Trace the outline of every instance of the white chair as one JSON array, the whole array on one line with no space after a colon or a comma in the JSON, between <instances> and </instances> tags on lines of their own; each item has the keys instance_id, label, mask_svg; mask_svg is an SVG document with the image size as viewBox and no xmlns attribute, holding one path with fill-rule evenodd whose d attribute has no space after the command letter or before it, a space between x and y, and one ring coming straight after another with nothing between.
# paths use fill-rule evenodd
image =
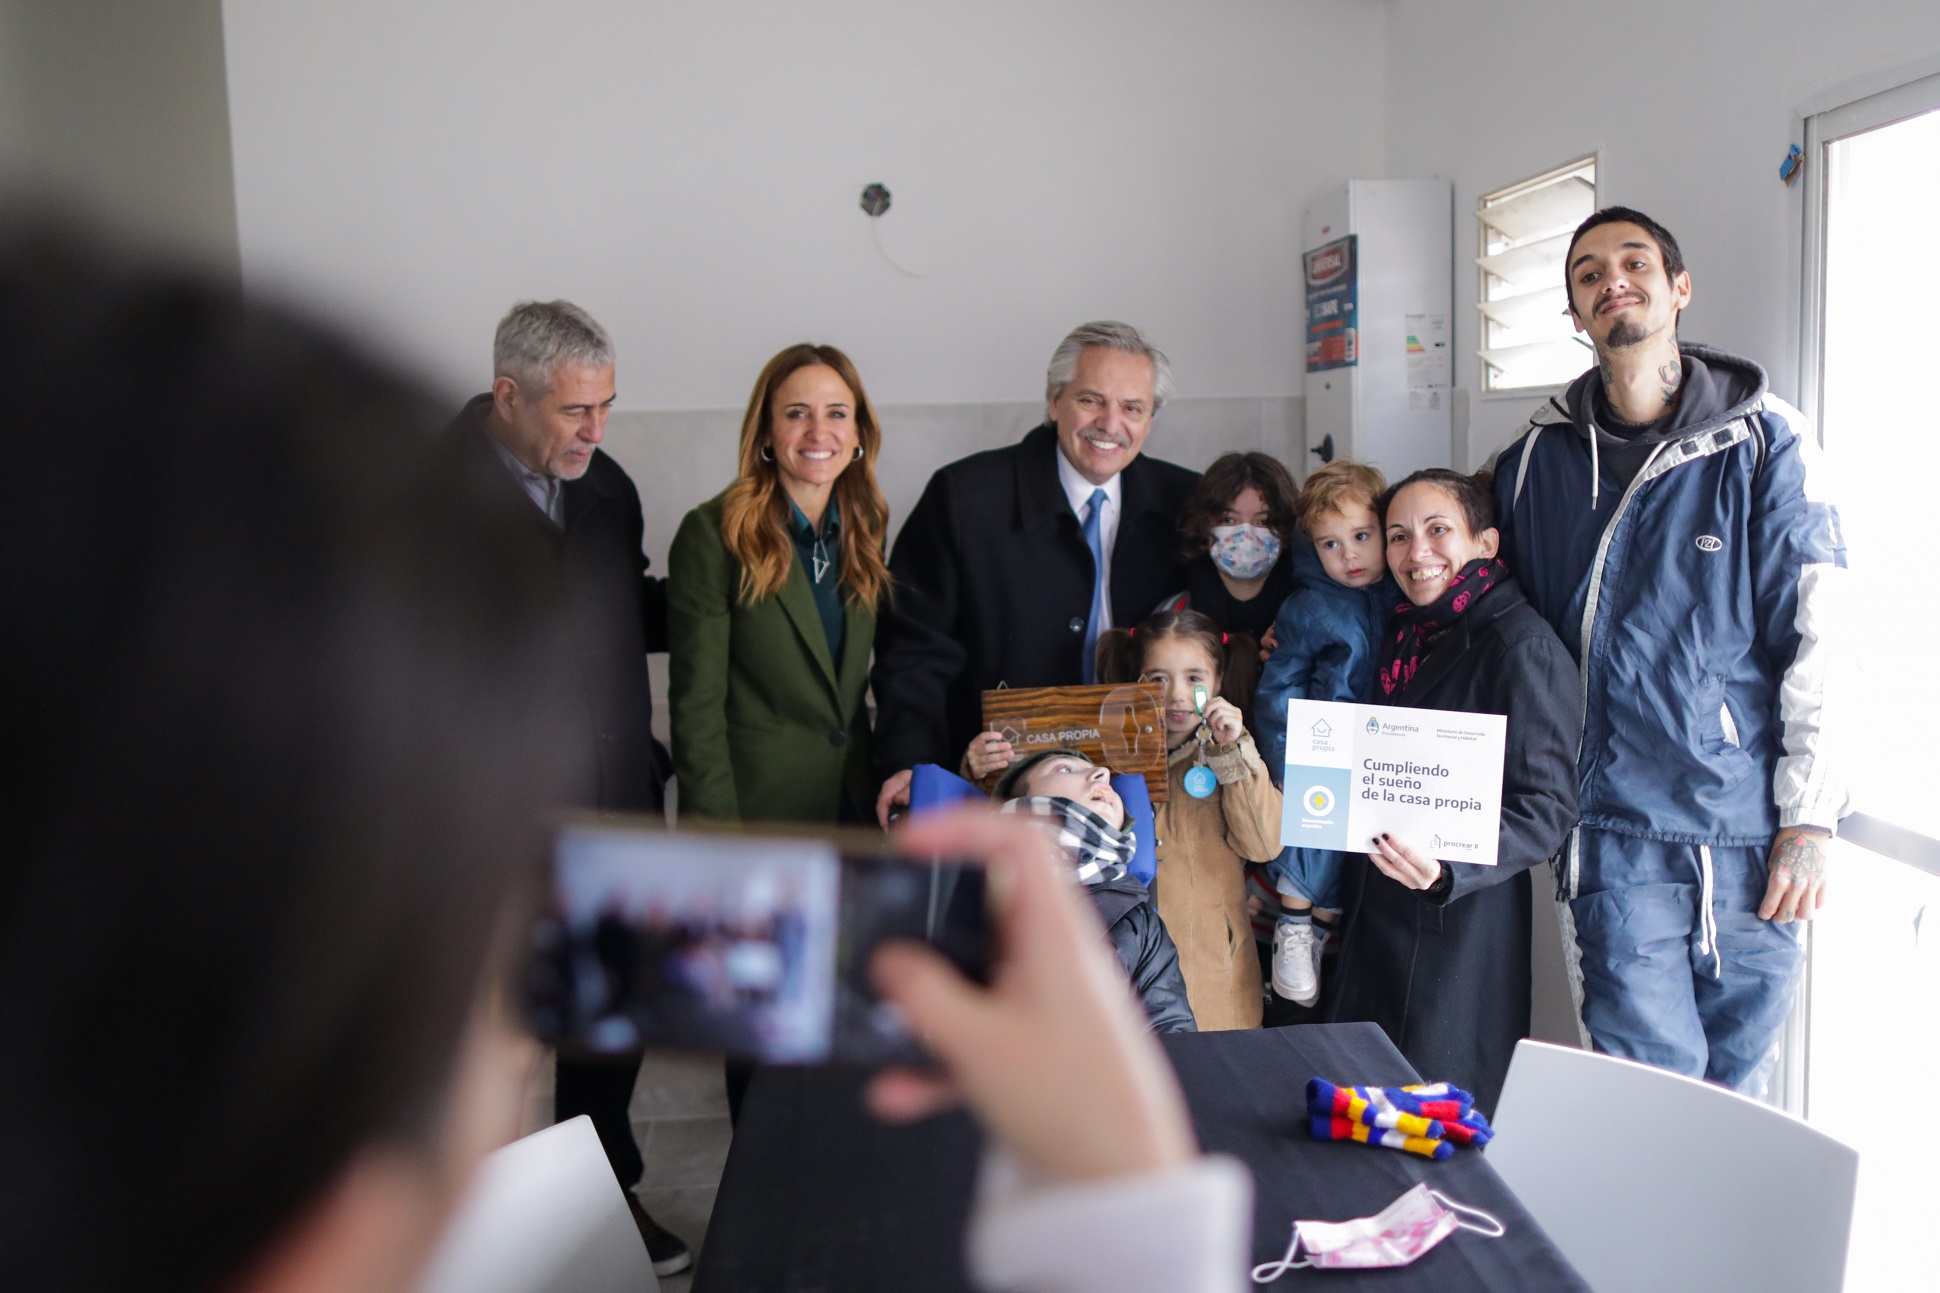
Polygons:
<instances>
[{"instance_id":1,"label":"white chair","mask_svg":"<svg viewBox=\"0 0 1940 1293\"><path fill-rule=\"evenodd\" d=\"M1719 1293L1739 1289L1770 1293L1837 1293L1843 1281L1859 1160L1857 1151L1776 1109L1725 1089L1630 1061L1525 1039L1518 1043L1496 1113L1496 1135L1485 1156L1596 1293Z\"/></svg>"},{"instance_id":2,"label":"white chair","mask_svg":"<svg viewBox=\"0 0 1940 1293\"><path fill-rule=\"evenodd\" d=\"M486 1157L431 1261L417 1293L658 1293L659 1286L643 1243L590 1119L582 1115L509 1144Z\"/></svg>"}]
</instances>

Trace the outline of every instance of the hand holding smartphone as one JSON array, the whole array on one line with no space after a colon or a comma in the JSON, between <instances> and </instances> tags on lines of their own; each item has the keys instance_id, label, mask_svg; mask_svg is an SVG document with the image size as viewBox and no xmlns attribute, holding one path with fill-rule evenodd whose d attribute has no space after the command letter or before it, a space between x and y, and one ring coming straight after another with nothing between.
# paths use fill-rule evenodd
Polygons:
<instances>
[{"instance_id":1,"label":"hand holding smartphone","mask_svg":"<svg viewBox=\"0 0 1940 1293\"><path fill-rule=\"evenodd\" d=\"M629 1054L650 1046L706 1049L770 1063L923 1063L926 1058L897 1011L881 1002L871 985L867 965L876 948L898 938L926 942L967 977L985 982L991 960L984 871L974 862L900 859L879 836L838 834L794 837L668 831L655 825L610 819L570 822L556 835L553 905L535 929L529 980L529 1016L540 1037L572 1055Z\"/></svg>"}]
</instances>

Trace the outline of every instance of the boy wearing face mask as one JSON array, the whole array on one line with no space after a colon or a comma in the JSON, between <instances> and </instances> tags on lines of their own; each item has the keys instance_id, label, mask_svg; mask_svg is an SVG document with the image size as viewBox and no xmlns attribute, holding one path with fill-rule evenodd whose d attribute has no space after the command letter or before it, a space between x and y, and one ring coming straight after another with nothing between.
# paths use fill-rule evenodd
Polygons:
<instances>
[{"instance_id":1,"label":"boy wearing face mask","mask_svg":"<svg viewBox=\"0 0 1940 1293\"><path fill-rule=\"evenodd\" d=\"M1294 698L1348 702L1364 699L1373 680L1378 642L1399 593L1388 576L1377 504L1387 486L1382 472L1370 465L1337 459L1309 475L1295 502L1297 526L1312 540L1312 550L1303 550L1298 588L1283 602L1274 625L1277 646L1263 668L1253 724L1266 762L1276 782L1282 778L1285 759L1287 702ZM1328 850L1288 848L1268 867L1283 910L1273 935L1272 982L1276 994L1303 1006L1315 1005L1319 994L1319 952L1338 915L1341 855Z\"/></svg>"},{"instance_id":2,"label":"boy wearing face mask","mask_svg":"<svg viewBox=\"0 0 1940 1293\"><path fill-rule=\"evenodd\" d=\"M1179 528L1183 552L1188 561L1186 589L1163 600L1152 613L1192 610L1209 617L1221 630L1262 640L1295 582L1288 554L1294 534L1296 487L1285 467L1267 454L1254 452L1224 454L1210 465L1180 511Z\"/></svg>"}]
</instances>

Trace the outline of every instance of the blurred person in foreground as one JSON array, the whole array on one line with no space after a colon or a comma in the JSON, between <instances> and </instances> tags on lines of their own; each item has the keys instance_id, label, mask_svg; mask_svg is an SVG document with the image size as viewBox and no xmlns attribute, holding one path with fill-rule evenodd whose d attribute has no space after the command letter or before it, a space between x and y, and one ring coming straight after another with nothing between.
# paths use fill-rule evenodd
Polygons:
<instances>
[{"instance_id":1,"label":"blurred person in foreground","mask_svg":"<svg viewBox=\"0 0 1940 1293\"><path fill-rule=\"evenodd\" d=\"M539 871L546 813L581 784L584 731L547 569L431 459L439 415L418 389L310 326L183 275L120 263L96 246L12 226L0 231L0 331L19 425L69 427L68 471L10 475L0 521L8 615L0 625L0 721L23 757L0 792L11 849L0 879L0 1031L21 1043L0 1049L0 1264L10 1289L60 1293L136 1287L214 1293L382 1293L411 1287L480 1156L515 1128L523 1052L499 1020L524 883ZM1041 1289L1237 1290L1249 1224L1245 1172L1197 1156L1179 1092L1049 844L1026 823L944 814L910 830L907 849L987 857L999 875L1004 952L990 990L971 988L917 949L891 949L877 966L882 987L931 1037L954 1078L885 1074L874 1091L879 1112L908 1118L966 1095L1011 1157L1012 1190L981 1202L973 1240L982 1277Z\"/></svg>"},{"instance_id":2,"label":"blurred person in foreground","mask_svg":"<svg viewBox=\"0 0 1940 1293\"><path fill-rule=\"evenodd\" d=\"M0 526L6 551L0 716L19 770L0 788L9 845L0 887L0 1267L9 1290L383 1290L409 1284L480 1155L515 1132L521 1050L490 1008L519 877L537 873L545 814L582 779L579 697L557 631L556 581L519 532L434 460L441 413L420 388L309 325L186 275L117 263L111 253L46 232L10 226L0 237L0 352L17 430L62 428L62 470L9 474Z\"/></svg>"}]
</instances>

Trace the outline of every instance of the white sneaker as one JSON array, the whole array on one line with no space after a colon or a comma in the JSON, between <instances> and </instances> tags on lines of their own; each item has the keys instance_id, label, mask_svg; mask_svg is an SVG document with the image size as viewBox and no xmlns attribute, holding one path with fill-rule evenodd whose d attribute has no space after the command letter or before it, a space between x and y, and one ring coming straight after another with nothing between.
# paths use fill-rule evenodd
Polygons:
<instances>
[{"instance_id":1,"label":"white sneaker","mask_svg":"<svg viewBox=\"0 0 1940 1293\"><path fill-rule=\"evenodd\" d=\"M1319 995L1315 930L1311 920L1296 921L1284 918L1275 925L1272 977L1274 991L1282 997L1304 1006L1314 1005Z\"/></svg>"}]
</instances>

